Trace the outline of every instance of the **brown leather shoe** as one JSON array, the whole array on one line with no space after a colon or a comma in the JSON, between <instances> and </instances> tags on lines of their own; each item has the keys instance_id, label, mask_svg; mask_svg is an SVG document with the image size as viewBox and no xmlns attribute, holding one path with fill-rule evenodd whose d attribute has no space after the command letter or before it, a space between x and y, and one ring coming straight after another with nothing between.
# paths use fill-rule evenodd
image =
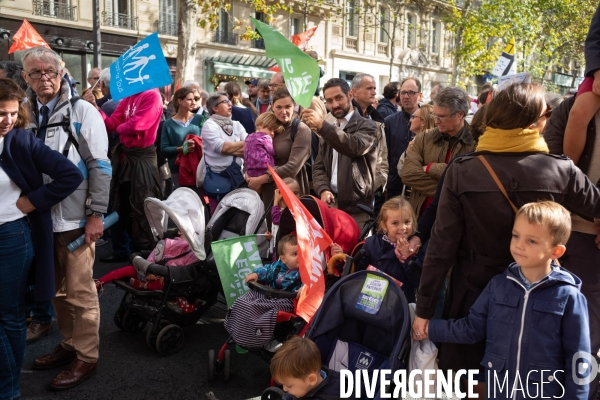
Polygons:
<instances>
[{"instance_id":1,"label":"brown leather shoe","mask_svg":"<svg viewBox=\"0 0 600 400\"><path fill-rule=\"evenodd\" d=\"M59 344L51 353L43 356L35 360L33 364L32 369L48 369L67 364L76 358L76 351L69 351L65 349Z\"/></svg>"},{"instance_id":2,"label":"brown leather shoe","mask_svg":"<svg viewBox=\"0 0 600 400\"><path fill-rule=\"evenodd\" d=\"M54 378L50 384L50 388L57 390L65 390L77 386L92 375L96 371L97 363L87 363L78 359L72 361L69 369L62 372L55 378Z\"/></svg>"},{"instance_id":3,"label":"brown leather shoe","mask_svg":"<svg viewBox=\"0 0 600 400\"><path fill-rule=\"evenodd\" d=\"M51 332L53 323L51 322L47 324L37 324L33 323L28 326L26 337L26 343L29 344L33 343L48 335Z\"/></svg>"}]
</instances>

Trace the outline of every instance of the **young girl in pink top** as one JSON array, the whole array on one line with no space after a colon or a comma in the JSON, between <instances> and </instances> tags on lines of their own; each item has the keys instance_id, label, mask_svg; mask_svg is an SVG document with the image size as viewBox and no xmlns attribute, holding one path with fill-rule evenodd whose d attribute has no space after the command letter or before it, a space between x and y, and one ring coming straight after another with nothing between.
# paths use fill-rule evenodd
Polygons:
<instances>
[{"instance_id":1,"label":"young girl in pink top","mask_svg":"<svg viewBox=\"0 0 600 400\"><path fill-rule=\"evenodd\" d=\"M267 172L267 165L274 166L274 160L275 152L272 139L275 134L283 131L283 127L274 114L270 112L259 115L255 123L257 131L253 133L246 138L246 143L244 147L244 161L247 177L256 177L264 175Z\"/></svg>"}]
</instances>

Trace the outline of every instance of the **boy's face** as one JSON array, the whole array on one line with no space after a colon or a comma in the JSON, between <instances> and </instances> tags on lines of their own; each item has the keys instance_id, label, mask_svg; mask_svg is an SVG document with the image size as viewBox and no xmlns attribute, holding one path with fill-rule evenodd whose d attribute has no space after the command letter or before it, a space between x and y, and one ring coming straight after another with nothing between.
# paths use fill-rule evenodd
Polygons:
<instances>
[{"instance_id":1,"label":"boy's face","mask_svg":"<svg viewBox=\"0 0 600 400\"><path fill-rule=\"evenodd\" d=\"M284 378L286 379L279 378L278 381L283 387L284 391L292 395L296 398L302 398L317 385L318 378L316 373L310 373L307 377L303 379L297 378Z\"/></svg>"},{"instance_id":2,"label":"boy's face","mask_svg":"<svg viewBox=\"0 0 600 400\"><path fill-rule=\"evenodd\" d=\"M544 268L549 269L551 260L558 258L564 253L565 246L553 244L553 240L546 227L536 224L529 223L526 217L521 215L515 221L512 232L512 236L510 248L514 260L523 268Z\"/></svg>"},{"instance_id":3,"label":"boy's face","mask_svg":"<svg viewBox=\"0 0 600 400\"><path fill-rule=\"evenodd\" d=\"M286 244L284 247L284 254L280 255L281 261L291 270L298 269L298 249L297 245Z\"/></svg>"}]
</instances>

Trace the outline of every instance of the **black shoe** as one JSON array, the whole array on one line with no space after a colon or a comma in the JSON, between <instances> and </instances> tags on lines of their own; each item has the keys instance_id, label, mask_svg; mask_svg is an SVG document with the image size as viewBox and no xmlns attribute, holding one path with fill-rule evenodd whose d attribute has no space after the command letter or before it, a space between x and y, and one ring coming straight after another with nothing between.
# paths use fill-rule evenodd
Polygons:
<instances>
[{"instance_id":1,"label":"black shoe","mask_svg":"<svg viewBox=\"0 0 600 400\"><path fill-rule=\"evenodd\" d=\"M108 256L100 258L100 261L105 263L109 263L124 262L129 261L129 254L112 254Z\"/></svg>"}]
</instances>

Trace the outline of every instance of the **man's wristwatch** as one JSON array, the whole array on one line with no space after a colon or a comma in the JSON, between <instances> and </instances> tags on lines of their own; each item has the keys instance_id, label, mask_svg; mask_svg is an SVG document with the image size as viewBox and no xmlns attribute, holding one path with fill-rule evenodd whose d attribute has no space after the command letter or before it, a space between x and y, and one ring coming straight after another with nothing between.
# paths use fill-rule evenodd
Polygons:
<instances>
[{"instance_id":1,"label":"man's wristwatch","mask_svg":"<svg viewBox=\"0 0 600 400\"><path fill-rule=\"evenodd\" d=\"M103 213L99 212L92 211L89 215L96 218L102 218Z\"/></svg>"}]
</instances>

